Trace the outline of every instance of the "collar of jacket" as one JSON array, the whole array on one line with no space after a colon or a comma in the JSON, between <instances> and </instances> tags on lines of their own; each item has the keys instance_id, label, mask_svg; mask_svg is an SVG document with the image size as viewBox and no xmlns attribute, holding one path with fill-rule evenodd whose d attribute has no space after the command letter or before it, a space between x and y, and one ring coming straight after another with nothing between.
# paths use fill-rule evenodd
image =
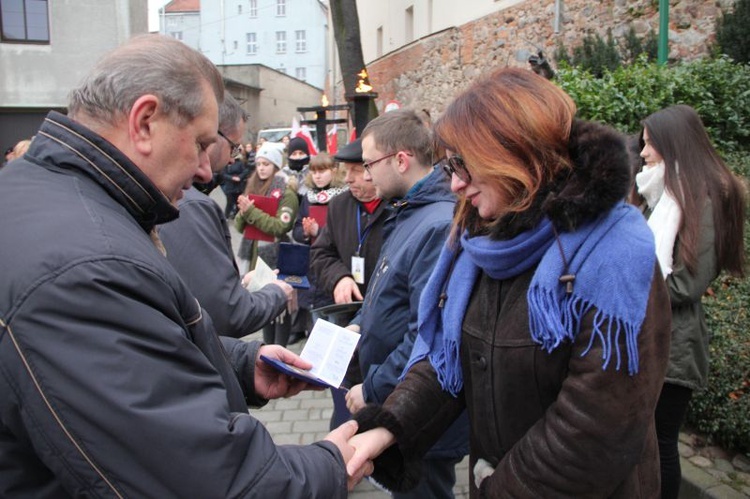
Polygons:
<instances>
[{"instance_id":1,"label":"collar of jacket","mask_svg":"<svg viewBox=\"0 0 750 499\"><path fill-rule=\"evenodd\" d=\"M155 225L166 223L179 217L179 212L138 167L110 143L82 125L57 112L52 111L47 116L34 141L30 155L47 164L66 170L75 170L91 178L128 211L146 232L150 232Z\"/></svg>"},{"instance_id":2,"label":"collar of jacket","mask_svg":"<svg viewBox=\"0 0 750 499\"><path fill-rule=\"evenodd\" d=\"M508 239L537 226L543 217L547 216L559 231L572 231L610 209L626 197L631 182L630 161L624 136L612 128L596 123L575 119L572 126L568 146L568 151L573 164L572 168L564 171L556 178L540 188L529 209L522 212L507 215L487 232L493 239Z\"/></svg>"}]
</instances>

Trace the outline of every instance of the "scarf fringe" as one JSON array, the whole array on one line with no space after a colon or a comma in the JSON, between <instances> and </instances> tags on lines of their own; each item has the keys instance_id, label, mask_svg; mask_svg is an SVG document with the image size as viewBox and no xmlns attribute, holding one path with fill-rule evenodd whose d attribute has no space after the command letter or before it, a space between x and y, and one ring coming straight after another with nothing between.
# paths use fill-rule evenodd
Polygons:
<instances>
[{"instance_id":1,"label":"scarf fringe","mask_svg":"<svg viewBox=\"0 0 750 499\"><path fill-rule=\"evenodd\" d=\"M529 308L530 329L532 338L549 354L565 340L573 342L580 328L581 318L591 310L593 305L574 295L567 295L559 305L553 292L538 287L529 288L527 296ZM620 371L622 362L619 339L624 330L626 337L626 349L628 360L628 371L631 376L638 373L639 359L637 340L640 327L629 323L622 319L613 318L599 309L594 316L592 336L587 347L579 356L583 357L589 353L598 338L602 348L602 369L606 370L611 362L613 353L616 359L615 370Z\"/></svg>"}]
</instances>

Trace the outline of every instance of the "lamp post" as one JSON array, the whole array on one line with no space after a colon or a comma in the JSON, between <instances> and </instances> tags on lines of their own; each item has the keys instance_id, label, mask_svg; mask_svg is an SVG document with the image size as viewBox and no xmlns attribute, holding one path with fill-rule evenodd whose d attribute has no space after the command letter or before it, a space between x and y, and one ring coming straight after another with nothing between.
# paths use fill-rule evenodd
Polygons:
<instances>
[{"instance_id":1,"label":"lamp post","mask_svg":"<svg viewBox=\"0 0 750 499\"><path fill-rule=\"evenodd\" d=\"M669 18L669 0L659 0L659 26L658 49L658 64L662 65L666 64L668 57L668 40Z\"/></svg>"},{"instance_id":2,"label":"lamp post","mask_svg":"<svg viewBox=\"0 0 750 499\"><path fill-rule=\"evenodd\" d=\"M346 100L353 104L354 121L356 137L360 137L362 132L370 120L369 111L371 103L378 95L377 93L372 91L372 87L369 83L367 72L364 68L358 75L360 78L354 94L346 95Z\"/></svg>"}]
</instances>

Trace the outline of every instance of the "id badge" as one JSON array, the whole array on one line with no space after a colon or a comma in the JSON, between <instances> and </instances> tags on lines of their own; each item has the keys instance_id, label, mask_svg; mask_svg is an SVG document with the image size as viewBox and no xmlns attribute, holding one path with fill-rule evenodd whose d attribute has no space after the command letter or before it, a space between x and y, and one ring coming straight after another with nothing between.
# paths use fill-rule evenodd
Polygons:
<instances>
[{"instance_id":1,"label":"id badge","mask_svg":"<svg viewBox=\"0 0 750 499\"><path fill-rule=\"evenodd\" d=\"M357 284L364 284L365 278L365 261L363 257L353 256L351 258L351 267L352 275L354 279Z\"/></svg>"}]
</instances>

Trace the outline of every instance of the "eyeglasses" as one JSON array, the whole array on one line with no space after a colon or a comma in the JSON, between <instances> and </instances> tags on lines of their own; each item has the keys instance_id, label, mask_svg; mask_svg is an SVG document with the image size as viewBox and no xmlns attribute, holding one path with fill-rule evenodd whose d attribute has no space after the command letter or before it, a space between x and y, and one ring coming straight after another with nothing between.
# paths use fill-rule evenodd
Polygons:
<instances>
[{"instance_id":1,"label":"eyeglasses","mask_svg":"<svg viewBox=\"0 0 750 499\"><path fill-rule=\"evenodd\" d=\"M368 174L371 174L370 168L377 163L395 156L397 155L399 151L394 152L381 157L381 158L371 161L367 162L363 162L362 166L364 167Z\"/></svg>"},{"instance_id":2,"label":"eyeglasses","mask_svg":"<svg viewBox=\"0 0 750 499\"><path fill-rule=\"evenodd\" d=\"M459 155L453 155L442 160L441 165L446 174L450 177L454 174L464 183L469 183L473 180L468 170L464 161Z\"/></svg>"},{"instance_id":3,"label":"eyeglasses","mask_svg":"<svg viewBox=\"0 0 750 499\"><path fill-rule=\"evenodd\" d=\"M242 144L237 144L235 143L227 137L220 129L217 133L227 141L231 148L230 155L233 157L241 153L243 149Z\"/></svg>"}]
</instances>

